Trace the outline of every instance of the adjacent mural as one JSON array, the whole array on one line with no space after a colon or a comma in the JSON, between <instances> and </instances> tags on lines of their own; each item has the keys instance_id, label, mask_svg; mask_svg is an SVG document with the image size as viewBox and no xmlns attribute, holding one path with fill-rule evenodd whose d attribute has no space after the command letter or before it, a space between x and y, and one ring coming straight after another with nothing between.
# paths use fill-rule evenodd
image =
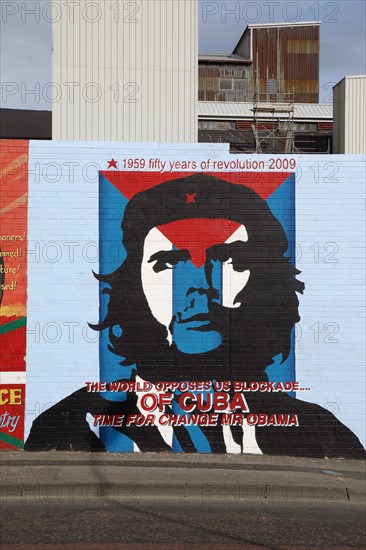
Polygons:
<instances>
[{"instance_id":1,"label":"adjacent mural","mask_svg":"<svg viewBox=\"0 0 366 550\"><path fill-rule=\"evenodd\" d=\"M140 156L133 159L113 148L113 156L96 143L90 148L69 144L59 149L52 143L54 154L44 164L44 144L31 144L29 167L29 237L26 450L76 450L122 452L153 451L268 454L321 457L362 457L366 453L351 427L356 411L313 397L324 391L321 366L310 381L304 358L315 350L320 364L327 344L338 343L337 354L347 350L351 338L343 327L344 347L334 335L335 316L324 323L316 302L324 295L323 312L327 310L327 292L337 292L336 286L316 288L323 276L350 263L345 255L342 266L328 261L317 267L315 252L320 256L322 243L303 244L305 201L298 198L311 189L304 186L304 172L311 175L310 160L303 158L233 157L220 146L190 145L183 154L179 146L140 145ZM337 242L328 241L325 258L335 259ZM326 331L323 346L308 343L309 333L319 340L321 331ZM329 211L323 210L326 232L331 226L327 218ZM313 263L307 251L315 248ZM362 402L361 391L353 402ZM309 314L318 316L309 324Z\"/></svg>"},{"instance_id":2,"label":"adjacent mural","mask_svg":"<svg viewBox=\"0 0 366 550\"><path fill-rule=\"evenodd\" d=\"M0 158L1 186L0 201L0 346L1 351L0 374L0 449L14 450L23 448L24 442L25 372L26 334L27 259L27 202L28 180L28 141L8 141L1 147Z\"/></svg>"}]
</instances>

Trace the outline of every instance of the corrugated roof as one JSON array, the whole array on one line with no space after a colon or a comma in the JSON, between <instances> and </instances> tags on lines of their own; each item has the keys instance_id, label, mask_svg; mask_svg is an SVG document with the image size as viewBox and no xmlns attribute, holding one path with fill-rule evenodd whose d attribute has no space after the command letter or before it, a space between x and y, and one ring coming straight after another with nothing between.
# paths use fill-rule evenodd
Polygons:
<instances>
[{"instance_id":1,"label":"corrugated roof","mask_svg":"<svg viewBox=\"0 0 366 550\"><path fill-rule=\"evenodd\" d=\"M198 102L198 114L199 118L226 118L245 119L253 117L253 111L251 110L254 104L247 102ZM294 106L295 114L295 119L298 120L304 119L309 120L313 119L316 120L320 119L333 120L333 104L313 104L301 103ZM268 118L270 114L263 117Z\"/></svg>"},{"instance_id":2,"label":"corrugated roof","mask_svg":"<svg viewBox=\"0 0 366 550\"><path fill-rule=\"evenodd\" d=\"M298 21L296 22L290 22L268 23L256 23L250 24L249 23L248 28L256 28L277 27L289 27L310 26L320 26L322 22L318 21Z\"/></svg>"},{"instance_id":3,"label":"corrugated roof","mask_svg":"<svg viewBox=\"0 0 366 550\"><path fill-rule=\"evenodd\" d=\"M198 62L213 62L246 63L250 63L250 61L237 54L233 54L211 53L199 53L198 58Z\"/></svg>"}]
</instances>

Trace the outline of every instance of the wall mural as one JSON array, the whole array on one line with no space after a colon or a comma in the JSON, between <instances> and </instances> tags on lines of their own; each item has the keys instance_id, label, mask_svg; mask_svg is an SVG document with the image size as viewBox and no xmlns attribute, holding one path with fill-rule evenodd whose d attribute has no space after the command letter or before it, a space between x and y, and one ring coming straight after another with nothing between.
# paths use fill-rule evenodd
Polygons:
<instances>
[{"instance_id":1,"label":"wall mural","mask_svg":"<svg viewBox=\"0 0 366 550\"><path fill-rule=\"evenodd\" d=\"M32 143L30 156L28 305L26 450L74 450L122 452L154 451L267 454L322 457L364 457L365 451L357 436L336 409L336 404L312 399L313 386L322 386L321 371L311 388L301 362L307 347L306 332L316 331L308 322L308 287L306 273L310 274L310 294L313 288L312 273L301 260L297 230L302 231L297 193L303 189L295 156L281 161L281 167L272 171L269 158L260 157L246 169L224 151L210 170L202 170L207 161L198 160L177 163L174 170L164 170L163 159L157 164L147 150L134 165L116 154L107 163L106 151L93 144L94 169L96 180L85 169L87 157L70 179L70 153L79 154L77 144L69 144L67 153L52 146L55 152L45 171L42 159L44 145ZM14 438L1 427L4 445L14 445ZM197 145L191 159L207 154L203 145ZM68 177L57 169L67 157ZM49 291L41 309L39 303L40 289ZM96 238L97 254L94 258L91 237ZM338 342L330 332L323 342ZM160 158L172 158L162 148ZM65 204L56 204L63 191ZM64 335L67 328L68 340L65 346ZM328 324L318 322L321 330Z\"/></svg>"},{"instance_id":2,"label":"wall mural","mask_svg":"<svg viewBox=\"0 0 366 550\"><path fill-rule=\"evenodd\" d=\"M0 449L14 450L23 448L24 429L25 380L26 328L27 255L27 198L28 176L28 142L20 140L16 142L5 142L10 145L1 147L0 162L1 182L0 205L0 337L1 360L0 367Z\"/></svg>"}]
</instances>

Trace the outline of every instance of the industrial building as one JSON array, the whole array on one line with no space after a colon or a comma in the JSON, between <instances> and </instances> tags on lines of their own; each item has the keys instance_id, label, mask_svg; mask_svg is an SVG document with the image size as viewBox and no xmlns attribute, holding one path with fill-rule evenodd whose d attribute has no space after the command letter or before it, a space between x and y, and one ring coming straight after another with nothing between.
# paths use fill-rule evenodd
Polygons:
<instances>
[{"instance_id":1,"label":"industrial building","mask_svg":"<svg viewBox=\"0 0 366 550\"><path fill-rule=\"evenodd\" d=\"M159 0L130 3L105 0L88 3L81 9L82 3L76 3L72 22L66 9L61 10L60 17L52 23L52 81L60 96L53 104L52 138L58 140L193 142L197 140L197 89L198 13L196 0L173 1Z\"/></svg>"},{"instance_id":2,"label":"industrial building","mask_svg":"<svg viewBox=\"0 0 366 550\"><path fill-rule=\"evenodd\" d=\"M251 102L254 96L266 96L274 99L276 94L288 94L292 96L295 103L317 103L319 99L319 44L320 22L298 22L290 23L254 24L248 25L231 54L199 54L198 91L198 101Z\"/></svg>"},{"instance_id":3,"label":"industrial building","mask_svg":"<svg viewBox=\"0 0 366 550\"><path fill-rule=\"evenodd\" d=\"M359 154L366 153L366 75L358 76L345 76L333 89L334 121L334 153L349 154Z\"/></svg>"},{"instance_id":4,"label":"industrial building","mask_svg":"<svg viewBox=\"0 0 366 550\"><path fill-rule=\"evenodd\" d=\"M230 152L256 152L256 145L252 129L253 119L252 103L220 102L198 102L198 141L205 143L230 143ZM333 117L333 104L295 104L294 109L293 125L294 139L294 152L319 153L332 153ZM52 113L48 111L43 111L8 109L0 109L0 139L40 139L52 140ZM276 138L272 140L269 136L262 145L264 152L283 150L283 140ZM270 117L266 119L261 115L258 121L269 130L283 130L283 123ZM342 127L338 127L338 136L343 131Z\"/></svg>"},{"instance_id":5,"label":"industrial building","mask_svg":"<svg viewBox=\"0 0 366 550\"><path fill-rule=\"evenodd\" d=\"M332 150L333 112L333 104L293 104L291 111L277 113L274 107L272 112L260 112L255 115L253 111L253 103L245 102L241 103L229 102L198 102L198 142L225 142L230 143L230 149L232 153L247 152L251 153L255 152L270 153L268 152L318 153L330 154ZM256 133L259 138L259 143L256 143Z\"/></svg>"},{"instance_id":6,"label":"industrial building","mask_svg":"<svg viewBox=\"0 0 366 550\"><path fill-rule=\"evenodd\" d=\"M335 139L333 148L333 104L319 104L319 70L320 22L253 24L247 26L231 54L197 54L197 17L195 0L179 3L179 10L165 9L167 3L162 0L142 4L143 13L136 14L131 24L120 28L121 22L106 21L114 10L104 10L100 20L92 25L77 15L72 25L63 17L53 25L53 80L63 92L53 104L52 113L1 109L1 138L20 139L94 140L229 143L232 153L365 153L365 77L347 77L334 87L334 113ZM80 82L75 86L73 73L76 66ZM103 40L112 28L114 40ZM114 44L114 48L104 49L103 43ZM104 7L112 7L111 0L105 0ZM149 26L154 20L156 25L152 33Z\"/></svg>"},{"instance_id":7,"label":"industrial building","mask_svg":"<svg viewBox=\"0 0 366 550\"><path fill-rule=\"evenodd\" d=\"M319 22L302 22L298 23L277 23L248 25L231 54L200 54L199 59L198 88L199 106L199 142L229 142L231 152L330 153L332 149L332 114L330 105L319 106ZM315 109L305 109L308 104L315 105Z\"/></svg>"}]
</instances>

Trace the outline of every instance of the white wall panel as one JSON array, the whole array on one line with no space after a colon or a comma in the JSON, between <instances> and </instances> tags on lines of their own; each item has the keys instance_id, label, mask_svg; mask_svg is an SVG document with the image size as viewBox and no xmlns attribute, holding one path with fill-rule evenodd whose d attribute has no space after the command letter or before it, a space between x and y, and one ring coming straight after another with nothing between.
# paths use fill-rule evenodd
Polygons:
<instances>
[{"instance_id":1,"label":"white wall panel","mask_svg":"<svg viewBox=\"0 0 366 550\"><path fill-rule=\"evenodd\" d=\"M62 16L53 24L53 80L62 92L60 101L54 102L53 115L53 140L107 140L130 141L197 142L197 0L174 1L170 0L104 1L66 3L58 0L58 12Z\"/></svg>"},{"instance_id":2,"label":"white wall panel","mask_svg":"<svg viewBox=\"0 0 366 550\"><path fill-rule=\"evenodd\" d=\"M333 124L333 153L344 153L345 147L345 78L334 87L333 92L333 111L334 115Z\"/></svg>"},{"instance_id":3,"label":"white wall panel","mask_svg":"<svg viewBox=\"0 0 366 550\"><path fill-rule=\"evenodd\" d=\"M366 153L366 76L357 76L353 77L346 77L346 114L345 139L346 143L345 152L347 154L359 154Z\"/></svg>"},{"instance_id":4,"label":"white wall panel","mask_svg":"<svg viewBox=\"0 0 366 550\"><path fill-rule=\"evenodd\" d=\"M348 154L362 154L366 153L366 76L347 76L334 87L334 152Z\"/></svg>"}]
</instances>

